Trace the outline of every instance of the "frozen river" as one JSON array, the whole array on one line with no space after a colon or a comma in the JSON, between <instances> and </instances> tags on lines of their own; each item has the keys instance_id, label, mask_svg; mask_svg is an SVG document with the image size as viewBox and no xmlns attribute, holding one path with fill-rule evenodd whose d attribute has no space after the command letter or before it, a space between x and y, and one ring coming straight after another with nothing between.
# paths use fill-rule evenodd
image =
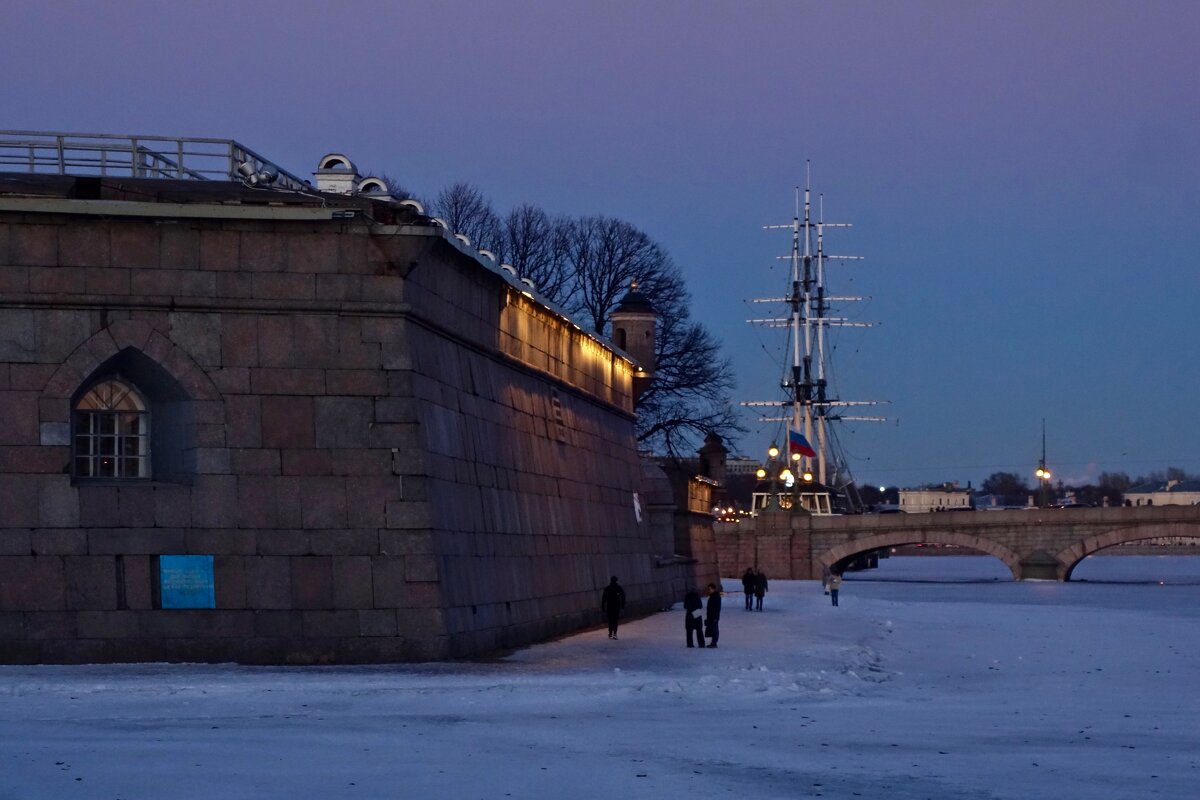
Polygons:
<instances>
[{"instance_id":1,"label":"frozen river","mask_svg":"<svg viewBox=\"0 0 1200 800\"><path fill-rule=\"evenodd\" d=\"M601 629L516 653L496 662L393 667L296 669L193 666L0 667L0 800L20 798L453 798L623 798L731 797L1107 799L1196 797L1200 771L1200 663L1200 558L1130 556L1088 559L1070 584L1009 581L1002 565L990 557L950 557L885 559L880 570L848 576L836 610L814 582L772 582L763 612L745 612L737 582L729 580L719 649L687 650L680 609L624 624L615 643Z\"/></svg>"}]
</instances>

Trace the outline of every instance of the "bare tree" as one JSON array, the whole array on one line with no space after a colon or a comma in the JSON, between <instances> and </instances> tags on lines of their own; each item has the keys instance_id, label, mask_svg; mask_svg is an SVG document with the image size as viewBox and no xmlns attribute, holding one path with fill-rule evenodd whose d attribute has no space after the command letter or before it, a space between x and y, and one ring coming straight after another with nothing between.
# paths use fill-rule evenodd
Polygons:
<instances>
[{"instance_id":1,"label":"bare tree","mask_svg":"<svg viewBox=\"0 0 1200 800\"><path fill-rule=\"evenodd\" d=\"M990 494L1012 499L1023 498L1029 494L1030 489L1021 475L1011 472L995 472L983 481L981 485L982 494Z\"/></svg>"},{"instance_id":2,"label":"bare tree","mask_svg":"<svg viewBox=\"0 0 1200 800\"><path fill-rule=\"evenodd\" d=\"M653 300L655 295L650 290L659 276L675 269L667 254L644 233L628 223L612 218L600 216L581 218L572 225L569 241L569 256L573 273L573 310L587 316L596 332L604 335L610 313L633 282L638 282Z\"/></svg>"},{"instance_id":3,"label":"bare tree","mask_svg":"<svg viewBox=\"0 0 1200 800\"><path fill-rule=\"evenodd\" d=\"M1164 471L1160 470L1152 471L1145 475L1140 475L1132 481L1133 485L1139 485L1147 483L1164 482L1175 480L1190 480L1195 479L1185 469L1177 467L1171 466Z\"/></svg>"},{"instance_id":4,"label":"bare tree","mask_svg":"<svg viewBox=\"0 0 1200 800\"><path fill-rule=\"evenodd\" d=\"M441 191L429 207L430 213L445 220L451 232L465 234L475 248L486 248L494 251L500 248L502 241L500 220L492 206L479 189L468 183L459 181Z\"/></svg>"},{"instance_id":5,"label":"bare tree","mask_svg":"<svg viewBox=\"0 0 1200 800\"><path fill-rule=\"evenodd\" d=\"M679 305L672 308L664 303L659 315L655 372L650 386L638 402L637 439L644 445L674 456L694 450L708 433L715 433L728 442L744 431L728 397L735 384L730 362L721 356L719 344L704 327L679 313Z\"/></svg>"},{"instance_id":6,"label":"bare tree","mask_svg":"<svg viewBox=\"0 0 1200 800\"><path fill-rule=\"evenodd\" d=\"M512 210L503 220L501 247L502 259L511 263L521 277L529 277L542 295L553 302L561 304L567 299L571 275L568 258L571 222L564 218L551 218L544 210L529 204L524 204Z\"/></svg>"},{"instance_id":7,"label":"bare tree","mask_svg":"<svg viewBox=\"0 0 1200 800\"><path fill-rule=\"evenodd\" d=\"M690 319L690 294L680 271L668 258L660 270L639 282L639 290L650 299L657 312L655 373L650 386L639 400L637 434L640 442L672 455L695 449L708 433L715 433L728 440L743 432L728 397L735 384L731 364L720 355L720 345L704 326Z\"/></svg>"},{"instance_id":8,"label":"bare tree","mask_svg":"<svg viewBox=\"0 0 1200 800\"><path fill-rule=\"evenodd\" d=\"M703 326L689 319L690 296L681 273L665 250L637 227L612 217L552 218L541 209L528 204L517 207L500 220L483 194L470 184L458 182L443 190L429 206L431 213L443 218L452 231L466 234L476 247L492 249L537 285L540 294L588 322L597 333L604 335L612 312L635 280L658 312L656 367L652 384L640 398L636 434L641 445L676 456L694 449L709 432L729 440L743 431L728 399L734 384L729 362L720 355L719 344Z\"/></svg>"},{"instance_id":9,"label":"bare tree","mask_svg":"<svg viewBox=\"0 0 1200 800\"><path fill-rule=\"evenodd\" d=\"M388 194L396 200L413 199L420 201L416 194L410 191L400 183L398 179L386 172L380 172L378 175L388 188ZM426 204L422 202L423 207Z\"/></svg>"},{"instance_id":10,"label":"bare tree","mask_svg":"<svg viewBox=\"0 0 1200 800\"><path fill-rule=\"evenodd\" d=\"M1105 493L1120 496L1133 485L1131 480L1127 474L1122 472L1102 472L1097 479L1097 484Z\"/></svg>"}]
</instances>

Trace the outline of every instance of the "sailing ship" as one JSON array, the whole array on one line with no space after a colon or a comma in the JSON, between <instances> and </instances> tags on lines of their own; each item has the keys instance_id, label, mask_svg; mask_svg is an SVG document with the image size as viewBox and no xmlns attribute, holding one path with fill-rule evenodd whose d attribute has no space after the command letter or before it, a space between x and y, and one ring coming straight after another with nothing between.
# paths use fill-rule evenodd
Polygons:
<instances>
[{"instance_id":1,"label":"sailing ship","mask_svg":"<svg viewBox=\"0 0 1200 800\"><path fill-rule=\"evenodd\" d=\"M819 196L814 219L810 169L806 167L806 186L796 190L796 211L790 224L764 226L764 230L788 230L791 234L791 254L777 257L790 263L789 280L785 296L757 299L752 302L783 306L785 315L747 320L750 324L787 330L787 358L780 386L782 395L778 400L742 402L742 406L765 409L760 421L778 424L777 435L784 432L786 454L772 443L767 464L758 471L759 484L752 498L752 512L798 507L813 515L860 513L865 509L838 437L838 422L883 422L884 417L845 414L845 408L880 405L883 401L854 401L835 398L827 379L829 332L832 327L873 327L873 323L857 321L839 315L840 306L866 298L830 294L827 289L827 273L829 265L863 258L826 253L826 230L852 227L848 224L824 221L823 196Z\"/></svg>"}]
</instances>

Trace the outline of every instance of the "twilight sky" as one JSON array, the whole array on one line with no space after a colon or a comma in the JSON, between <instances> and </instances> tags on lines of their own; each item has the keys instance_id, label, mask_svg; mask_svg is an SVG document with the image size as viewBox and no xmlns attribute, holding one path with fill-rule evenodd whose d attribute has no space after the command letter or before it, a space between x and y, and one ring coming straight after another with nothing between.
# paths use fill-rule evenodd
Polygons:
<instances>
[{"instance_id":1,"label":"twilight sky","mask_svg":"<svg viewBox=\"0 0 1200 800\"><path fill-rule=\"evenodd\" d=\"M871 296L848 313L879 328L838 332L833 381L843 399L891 399L886 425L859 424L842 432L856 477L874 485L979 480L1000 469L1031 476L1040 454L1041 419L1046 418L1048 464L1068 482L1092 479L1105 469L1140 474L1176 465L1200 473L1200 275L1200 4L1193 2L437 2L5 2L0 13L0 128L234 138L304 177L327 151L345 152L365 170L385 171L427 196L456 179L478 184L501 211L525 201L558 213L617 215L644 229L668 249L692 283L695 313L724 343L739 378L738 400L773 398L783 343L742 321L762 314L745 301L782 292L787 237L761 227L791 220L793 192L811 158L814 188L825 194L827 218L856 226L833 234L830 249L867 258L830 271L833 291ZM735 449L757 457L770 440L769 426L754 425Z\"/></svg>"}]
</instances>

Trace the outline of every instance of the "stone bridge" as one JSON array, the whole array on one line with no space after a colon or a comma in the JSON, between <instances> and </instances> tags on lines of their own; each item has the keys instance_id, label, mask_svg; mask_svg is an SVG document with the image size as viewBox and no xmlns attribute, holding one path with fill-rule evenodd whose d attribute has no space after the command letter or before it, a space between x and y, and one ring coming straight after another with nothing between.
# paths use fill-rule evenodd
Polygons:
<instances>
[{"instance_id":1,"label":"stone bridge","mask_svg":"<svg viewBox=\"0 0 1200 800\"><path fill-rule=\"evenodd\" d=\"M717 523L715 529L721 575L738 576L749 566L757 563L770 578L819 579L826 567L839 570L860 554L908 544L956 545L990 554L1007 564L1015 579L1069 580L1076 565L1090 554L1115 545L1160 537L1200 537L1200 506L1146 506L1138 507L1063 509L1037 509L818 517L795 515L785 512L765 513L739 523Z\"/></svg>"}]
</instances>

